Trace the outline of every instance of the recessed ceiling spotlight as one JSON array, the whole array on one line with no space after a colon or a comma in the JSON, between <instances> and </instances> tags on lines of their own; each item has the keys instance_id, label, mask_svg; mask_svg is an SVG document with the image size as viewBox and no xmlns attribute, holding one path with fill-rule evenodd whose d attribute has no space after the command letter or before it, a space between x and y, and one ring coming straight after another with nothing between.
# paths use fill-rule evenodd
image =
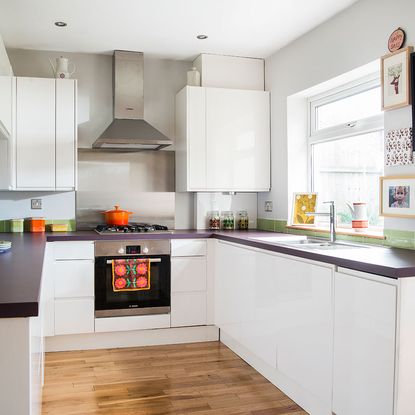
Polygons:
<instances>
[{"instance_id":1,"label":"recessed ceiling spotlight","mask_svg":"<svg viewBox=\"0 0 415 415\"><path fill-rule=\"evenodd\" d=\"M55 26L60 27L66 27L67 25L67 23L60 21L58 21L54 23Z\"/></svg>"},{"instance_id":2,"label":"recessed ceiling spotlight","mask_svg":"<svg viewBox=\"0 0 415 415\"><path fill-rule=\"evenodd\" d=\"M197 36L196 35L197 39L202 40L204 40L208 38L208 36L203 34L198 35Z\"/></svg>"}]
</instances>

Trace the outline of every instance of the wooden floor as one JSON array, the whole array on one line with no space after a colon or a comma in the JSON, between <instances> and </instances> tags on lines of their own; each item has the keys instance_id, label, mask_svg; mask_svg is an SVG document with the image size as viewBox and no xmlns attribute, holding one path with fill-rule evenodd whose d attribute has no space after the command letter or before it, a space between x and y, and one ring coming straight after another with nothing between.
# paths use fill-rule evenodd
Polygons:
<instances>
[{"instance_id":1,"label":"wooden floor","mask_svg":"<svg viewBox=\"0 0 415 415\"><path fill-rule=\"evenodd\" d=\"M191 414L204 415L306 415L304 411L219 341L181 345L173 345L117 349L50 353L46 354L45 383L43 397L43 415L93 414L106 415L160 415L164 414L185 415Z\"/></svg>"}]
</instances>

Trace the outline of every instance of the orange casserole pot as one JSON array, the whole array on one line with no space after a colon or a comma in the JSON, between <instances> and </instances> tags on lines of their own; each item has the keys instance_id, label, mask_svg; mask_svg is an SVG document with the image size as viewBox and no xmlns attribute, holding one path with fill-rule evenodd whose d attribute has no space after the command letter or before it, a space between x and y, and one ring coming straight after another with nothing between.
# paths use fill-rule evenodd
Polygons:
<instances>
[{"instance_id":1,"label":"orange casserole pot","mask_svg":"<svg viewBox=\"0 0 415 415\"><path fill-rule=\"evenodd\" d=\"M122 209L121 208L120 210L118 205L114 205L115 209L102 212L104 214L106 223L108 225L114 225L121 226L128 225L129 221L129 215L133 213Z\"/></svg>"}]
</instances>

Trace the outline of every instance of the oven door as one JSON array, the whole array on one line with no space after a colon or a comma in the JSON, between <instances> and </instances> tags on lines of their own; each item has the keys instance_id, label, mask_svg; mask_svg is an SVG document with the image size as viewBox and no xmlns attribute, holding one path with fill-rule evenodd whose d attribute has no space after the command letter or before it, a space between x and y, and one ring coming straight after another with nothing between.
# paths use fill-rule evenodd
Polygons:
<instances>
[{"instance_id":1,"label":"oven door","mask_svg":"<svg viewBox=\"0 0 415 415\"><path fill-rule=\"evenodd\" d=\"M104 257L95 257L95 317L104 317L170 313L170 255L162 255L130 256ZM134 291L114 291L113 286L112 265L112 261L121 259L146 259L150 260L151 278L150 289Z\"/></svg>"}]
</instances>

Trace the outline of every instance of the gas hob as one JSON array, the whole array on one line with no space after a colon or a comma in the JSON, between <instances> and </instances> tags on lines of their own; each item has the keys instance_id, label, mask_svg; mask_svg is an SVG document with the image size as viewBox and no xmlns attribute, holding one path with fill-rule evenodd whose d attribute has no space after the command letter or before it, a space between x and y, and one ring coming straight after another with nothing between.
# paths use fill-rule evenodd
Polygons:
<instances>
[{"instance_id":1,"label":"gas hob","mask_svg":"<svg viewBox=\"0 0 415 415\"><path fill-rule=\"evenodd\" d=\"M152 224L136 223L138 224L130 224L122 226L112 225L96 225L95 231L99 234L112 234L135 233L168 233L172 231L169 231L167 226Z\"/></svg>"}]
</instances>

